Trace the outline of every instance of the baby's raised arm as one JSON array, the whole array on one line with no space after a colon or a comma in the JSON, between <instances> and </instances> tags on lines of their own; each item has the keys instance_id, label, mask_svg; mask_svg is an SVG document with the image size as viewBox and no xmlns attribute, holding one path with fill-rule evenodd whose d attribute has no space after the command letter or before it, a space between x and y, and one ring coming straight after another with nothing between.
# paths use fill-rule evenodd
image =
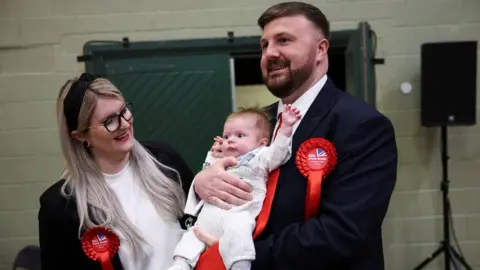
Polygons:
<instances>
[{"instance_id":1,"label":"baby's raised arm","mask_svg":"<svg viewBox=\"0 0 480 270\"><path fill-rule=\"evenodd\" d=\"M260 159L261 165L265 168L270 172L274 170L283 164L288 161L291 155L291 149L293 130L294 125L301 119L301 115L300 111L296 108L288 104L284 106L281 118L281 125L278 130L278 134L273 138L273 142L260 153Z\"/></svg>"}]
</instances>

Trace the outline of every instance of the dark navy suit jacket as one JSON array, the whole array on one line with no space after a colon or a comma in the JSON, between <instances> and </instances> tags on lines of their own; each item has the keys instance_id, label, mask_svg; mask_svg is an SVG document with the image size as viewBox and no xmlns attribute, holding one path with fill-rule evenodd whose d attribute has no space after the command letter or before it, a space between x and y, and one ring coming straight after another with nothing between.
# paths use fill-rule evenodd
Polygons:
<instances>
[{"instance_id":1,"label":"dark navy suit jacket","mask_svg":"<svg viewBox=\"0 0 480 270\"><path fill-rule=\"evenodd\" d=\"M393 126L386 117L367 104L340 90L328 79L325 85L316 98L293 136L293 157L282 166L268 224L255 243L257 258L252 266L252 270L274 269L279 270L306 270L310 269L343 270L384 270L384 263L381 227L396 180L397 164L397 150ZM332 142L336 148L338 156L338 163L335 170L323 181L321 202L318 216L305 222L304 218L307 180L299 172L295 164L295 154L301 143L313 137L324 138ZM275 120L278 103L274 103L267 108Z\"/></svg>"}]
</instances>

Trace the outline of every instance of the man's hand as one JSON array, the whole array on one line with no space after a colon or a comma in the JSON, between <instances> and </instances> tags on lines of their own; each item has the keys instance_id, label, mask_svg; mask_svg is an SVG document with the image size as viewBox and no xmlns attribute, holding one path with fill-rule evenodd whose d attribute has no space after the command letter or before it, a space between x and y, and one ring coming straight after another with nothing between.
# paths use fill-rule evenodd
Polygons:
<instances>
[{"instance_id":1,"label":"man's hand","mask_svg":"<svg viewBox=\"0 0 480 270\"><path fill-rule=\"evenodd\" d=\"M226 210L230 209L232 205L237 206L242 205L253 198L251 194L252 188L242 180L232 175L225 171L225 168L236 165L236 159L232 157L228 157L219 159L209 167L203 170L196 175L194 185L194 190L201 199L209 203Z\"/></svg>"}]
</instances>

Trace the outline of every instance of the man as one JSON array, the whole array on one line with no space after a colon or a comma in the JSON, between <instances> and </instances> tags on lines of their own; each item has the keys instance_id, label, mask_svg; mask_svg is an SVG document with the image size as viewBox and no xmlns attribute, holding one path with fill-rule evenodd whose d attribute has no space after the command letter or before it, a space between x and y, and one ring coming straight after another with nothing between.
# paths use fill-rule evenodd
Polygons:
<instances>
[{"instance_id":1,"label":"man","mask_svg":"<svg viewBox=\"0 0 480 270\"><path fill-rule=\"evenodd\" d=\"M397 151L393 127L388 119L365 103L338 89L326 75L328 68L329 22L321 11L312 5L298 2L288 2L274 5L265 11L257 21L263 32L261 42L262 54L261 65L264 81L271 93L281 100L267 107L275 122L285 103L298 107L304 116L294 132L292 153L296 153L302 143L312 138L323 138L333 143L337 153L337 166L322 183L320 207L316 216L305 221L305 199L307 195L307 180L300 173L295 163L295 155L281 168L266 226L255 241L256 259L252 265L252 270L277 269L301 269L384 270L384 265L381 228L396 181ZM237 187L239 181L225 173L222 166L228 162L223 162L199 173L195 179L195 191L204 193L201 197L209 197L211 202L223 207L233 204L243 204L245 197L244 191ZM217 240L203 231L198 230L197 235L210 245ZM223 191L217 192L207 186L214 187Z\"/></svg>"}]
</instances>

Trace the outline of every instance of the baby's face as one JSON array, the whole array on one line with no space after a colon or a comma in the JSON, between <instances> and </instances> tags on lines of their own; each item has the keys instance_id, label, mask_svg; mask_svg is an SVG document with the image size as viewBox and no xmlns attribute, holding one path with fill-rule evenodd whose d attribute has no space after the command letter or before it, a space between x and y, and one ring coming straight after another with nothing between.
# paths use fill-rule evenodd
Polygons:
<instances>
[{"instance_id":1,"label":"baby's face","mask_svg":"<svg viewBox=\"0 0 480 270\"><path fill-rule=\"evenodd\" d=\"M227 156L231 156L238 157L258 147L267 144L267 138L262 138L260 130L255 126L257 119L257 117L253 115L242 115L227 120L224 126L223 138L226 140L222 146L223 155L227 157Z\"/></svg>"}]
</instances>

